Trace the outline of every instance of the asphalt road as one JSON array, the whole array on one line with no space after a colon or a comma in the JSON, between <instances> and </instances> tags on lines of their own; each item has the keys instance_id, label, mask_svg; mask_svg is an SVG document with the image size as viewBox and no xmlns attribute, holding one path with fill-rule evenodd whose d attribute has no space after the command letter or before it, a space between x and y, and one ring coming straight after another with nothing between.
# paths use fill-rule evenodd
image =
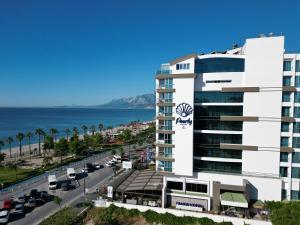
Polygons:
<instances>
[{"instance_id":1,"label":"asphalt road","mask_svg":"<svg viewBox=\"0 0 300 225\"><path fill-rule=\"evenodd\" d=\"M13 197L23 193L28 195L31 189L38 189L39 191L46 190L50 194L59 196L62 200L61 207L71 204L80 199L84 195L83 188L83 179L79 179L79 183L73 182L76 184L76 188L72 190L67 191L63 191L60 189L53 191L48 189L47 178L46 176L35 182L24 185L20 185L15 189L10 191L6 196ZM13 215L11 217L9 224L16 225L21 225L27 224L34 225L39 223L50 215L59 210L59 206L53 202L49 202L41 206L34 208L32 211L25 214L24 217L18 218ZM112 168L103 168L88 174L86 178L86 187L89 193L93 192L104 182L114 174ZM72 166L78 174L80 173L82 168L85 166L86 162L97 162L103 165L111 156L111 152L107 151L100 154L96 157L91 157L87 159L83 160ZM66 166L63 171L58 171L56 175L59 182L67 179L66 172ZM125 146L124 149L126 153L130 150L133 150L132 146Z\"/></svg>"}]
</instances>

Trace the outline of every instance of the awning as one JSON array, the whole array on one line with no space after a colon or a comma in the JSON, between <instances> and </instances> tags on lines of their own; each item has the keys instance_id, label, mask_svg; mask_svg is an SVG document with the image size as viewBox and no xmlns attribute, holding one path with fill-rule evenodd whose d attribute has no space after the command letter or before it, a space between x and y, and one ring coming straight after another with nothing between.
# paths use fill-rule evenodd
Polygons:
<instances>
[{"instance_id":1,"label":"awning","mask_svg":"<svg viewBox=\"0 0 300 225\"><path fill-rule=\"evenodd\" d=\"M261 200L257 200L252 206L254 207L252 208L261 209L265 208L265 205Z\"/></svg>"},{"instance_id":2,"label":"awning","mask_svg":"<svg viewBox=\"0 0 300 225\"><path fill-rule=\"evenodd\" d=\"M225 192L220 195L221 205L231 206L235 207L248 208L248 203L245 197L242 193L230 192Z\"/></svg>"}]
</instances>

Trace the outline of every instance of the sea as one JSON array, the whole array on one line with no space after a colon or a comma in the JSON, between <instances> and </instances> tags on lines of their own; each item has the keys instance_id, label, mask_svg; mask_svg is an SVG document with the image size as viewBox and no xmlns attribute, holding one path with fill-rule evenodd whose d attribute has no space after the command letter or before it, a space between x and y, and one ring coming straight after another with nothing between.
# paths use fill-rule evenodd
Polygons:
<instances>
[{"instance_id":1,"label":"sea","mask_svg":"<svg viewBox=\"0 0 300 225\"><path fill-rule=\"evenodd\" d=\"M0 108L0 139L2 140L10 136L14 138L19 131L24 133L29 131L33 132L37 128L41 128L48 133L50 128L54 128L58 130L57 137L65 136L65 129L68 128L72 131L72 127L77 127L81 132L81 126L84 125L88 126L95 125L97 129L99 124L102 123L105 127L110 126L114 127L134 121L149 121L154 119L155 115L155 109L111 109L89 108ZM38 137L34 136L31 141L31 143L36 143ZM27 145L27 138L24 138L23 144ZM18 143L15 141L12 146L17 146ZM8 148L7 143L2 149Z\"/></svg>"}]
</instances>

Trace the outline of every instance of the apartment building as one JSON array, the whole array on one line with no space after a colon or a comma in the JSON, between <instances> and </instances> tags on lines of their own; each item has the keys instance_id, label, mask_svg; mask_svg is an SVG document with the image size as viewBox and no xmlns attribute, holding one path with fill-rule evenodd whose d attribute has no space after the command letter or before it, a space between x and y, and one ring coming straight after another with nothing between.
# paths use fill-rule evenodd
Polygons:
<instances>
[{"instance_id":1,"label":"apartment building","mask_svg":"<svg viewBox=\"0 0 300 225\"><path fill-rule=\"evenodd\" d=\"M163 205L179 208L199 211L204 210L217 210L224 206L231 207L249 208L256 201L274 200L278 201L285 199L289 200L300 199L300 54L286 53L284 47L284 36L263 37L247 39L244 45L240 47L235 45L232 49L222 52L214 52L207 54L191 54L161 65L161 69L156 73L156 94L157 100L156 113L156 170L164 174L163 195Z\"/></svg>"}]
</instances>

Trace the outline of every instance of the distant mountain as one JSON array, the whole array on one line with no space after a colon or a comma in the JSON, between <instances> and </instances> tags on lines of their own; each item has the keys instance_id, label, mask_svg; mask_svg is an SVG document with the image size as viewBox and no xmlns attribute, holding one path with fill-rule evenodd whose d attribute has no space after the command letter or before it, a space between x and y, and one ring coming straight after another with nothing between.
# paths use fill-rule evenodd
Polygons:
<instances>
[{"instance_id":1,"label":"distant mountain","mask_svg":"<svg viewBox=\"0 0 300 225\"><path fill-rule=\"evenodd\" d=\"M117 99L114 99L107 103L100 105L94 107L105 108L120 108L125 109L123 108L130 109L146 109L144 108L150 109L154 109L155 107L155 94L145 94L141 95L133 97L125 97Z\"/></svg>"}]
</instances>

